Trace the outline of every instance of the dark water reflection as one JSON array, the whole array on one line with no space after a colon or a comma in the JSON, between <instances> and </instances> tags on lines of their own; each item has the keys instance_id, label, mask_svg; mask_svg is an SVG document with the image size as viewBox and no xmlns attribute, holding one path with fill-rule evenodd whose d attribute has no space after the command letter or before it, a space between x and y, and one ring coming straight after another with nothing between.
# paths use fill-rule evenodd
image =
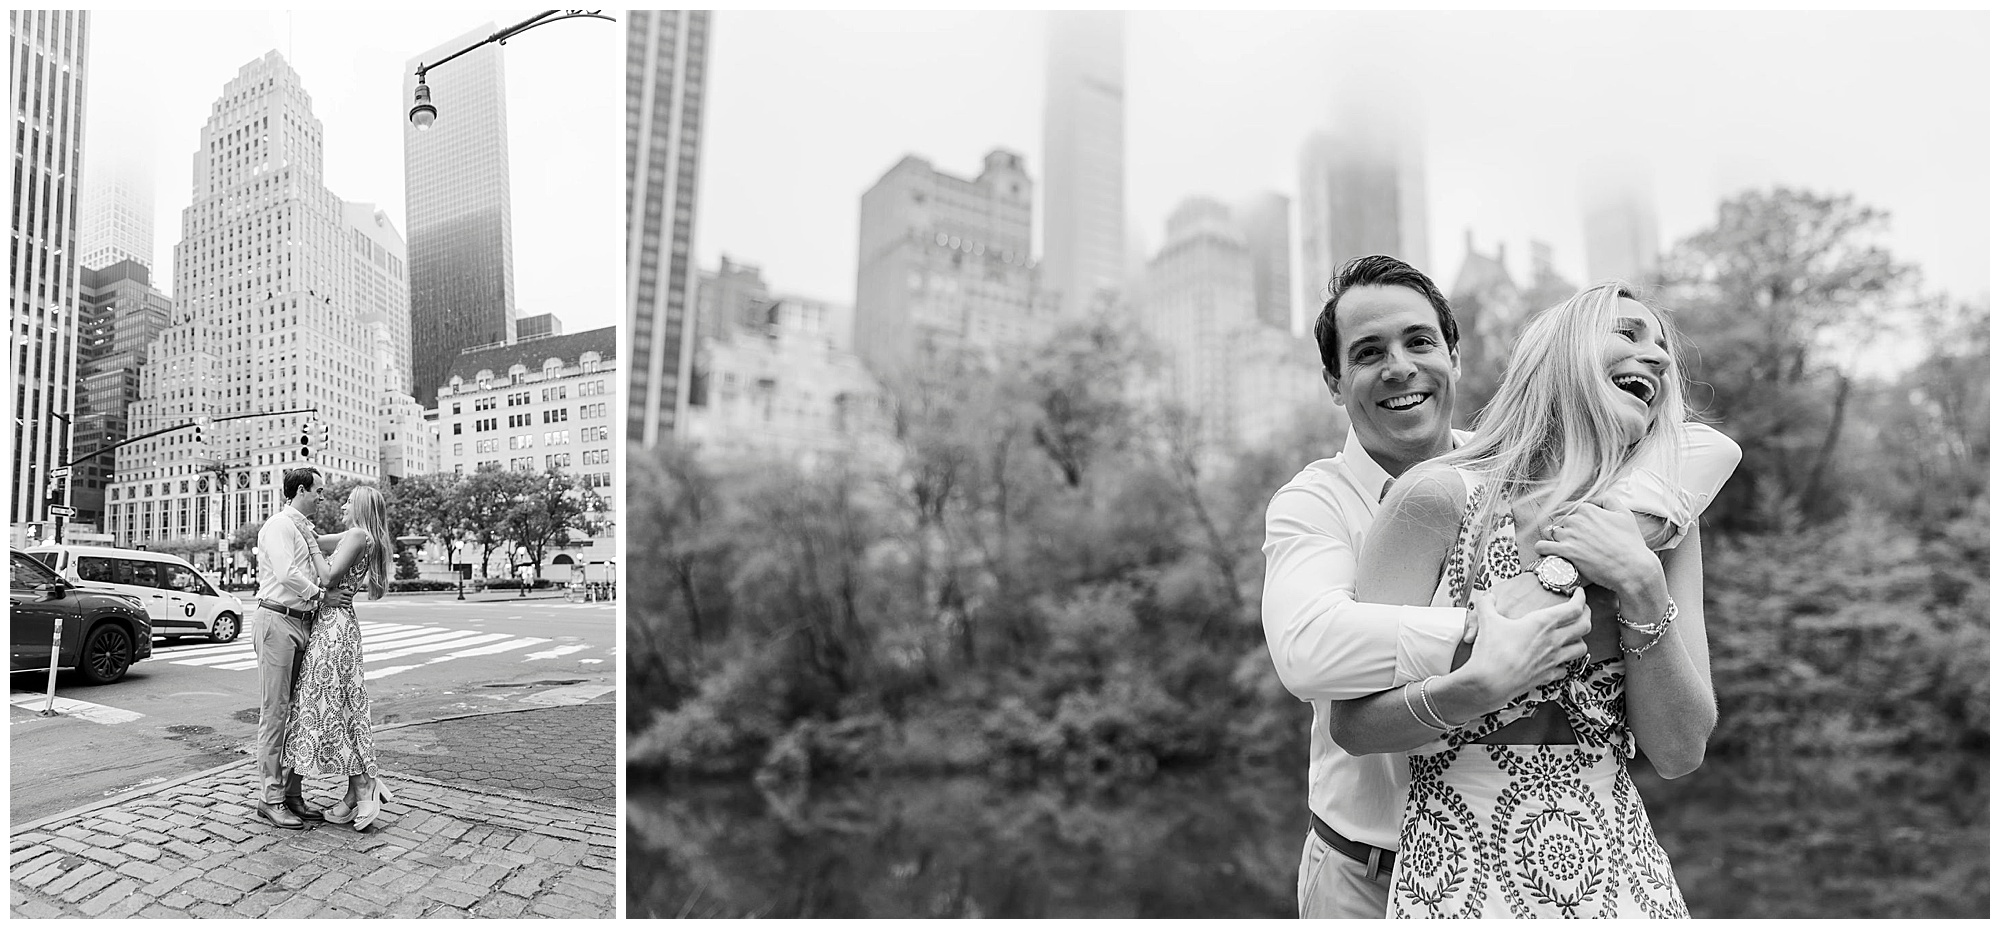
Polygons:
<instances>
[{"instance_id":1,"label":"dark water reflection","mask_svg":"<svg viewBox=\"0 0 2000 929\"><path fill-rule=\"evenodd\" d=\"M1294 891L1302 834L1303 771L1208 771L1166 774L1147 784L1110 791L1005 788L976 778L850 781L779 795L736 784L632 786L627 803L629 916L920 917L1287 917L1295 915ZM1642 775L1640 785L1695 916L1986 916L1988 905L1988 765L1984 758L1940 760L1846 760L1788 764L1712 763L1678 783Z\"/></svg>"}]
</instances>

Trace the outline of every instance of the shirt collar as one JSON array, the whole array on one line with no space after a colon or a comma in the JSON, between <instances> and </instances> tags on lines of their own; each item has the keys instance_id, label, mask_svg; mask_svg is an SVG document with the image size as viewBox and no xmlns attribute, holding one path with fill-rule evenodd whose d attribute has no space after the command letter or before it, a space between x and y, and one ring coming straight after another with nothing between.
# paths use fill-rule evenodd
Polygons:
<instances>
[{"instance_id":1,"label":"shirt collar","mask_svg":"<svg viewBox=\"0 0 2000 929\"><path fill-rule=\"evenodd\" d=\"M1386 471L1362 446L1357 431L1350 425L1341 458L1366 500L1371 512L1379 505L1393 479ZM1468 432L1455 429L1451 431L1453 448L1463 445L1472 435Z\"/></svg>"}]
</instances>

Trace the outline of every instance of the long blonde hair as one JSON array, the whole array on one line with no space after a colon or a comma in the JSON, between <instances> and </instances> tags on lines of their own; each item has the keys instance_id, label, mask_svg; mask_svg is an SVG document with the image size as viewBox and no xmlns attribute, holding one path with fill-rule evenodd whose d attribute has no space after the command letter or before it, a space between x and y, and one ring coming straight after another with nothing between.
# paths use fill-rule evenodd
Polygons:
<instances>
[{"instance_id":1,"label":"long blonde hair","mask_svg":"<svg viewBox=\"0 0 2000 929\"><path fill-rule=\"evenodd\" d=\"M1638 300L1633 288L1620 280L1592 286L1533 317L1522 330L1498 391L1477 417L1473 439L1435 461L1479 473L1493 485L1472 518L1480 539L1486 537L1504 505L1511 502L1518 529L1528 535L1611 489L1642 452L1664 442L1671 453L1663 456L1670 471L1678 461L1679 426L1686 416L1678 336L1664 314L1656 310L1671 366L1662 376L1656 411L1640 442L1627 444L1612 411L1622 392L1612 385L1604 365L1603 340L1617 322L1620 299ZM1662 475L1671 485L1678 474Z\"/></svg>"},{"instance_id":2,"label":"long blonde hair","mask_svg":"<svg viewBox=\"0 0 2000 929\"><path fill-rule=\"evenodd\" d=\"M390 568L390 542L385 499L381 492L370 486L358 486L350 493L348 517L350 525L360 528L369 536L369 550L363 554L369 566L367 585L372 598L379 599L385 595Z\"/></svg>"}]
</instances>

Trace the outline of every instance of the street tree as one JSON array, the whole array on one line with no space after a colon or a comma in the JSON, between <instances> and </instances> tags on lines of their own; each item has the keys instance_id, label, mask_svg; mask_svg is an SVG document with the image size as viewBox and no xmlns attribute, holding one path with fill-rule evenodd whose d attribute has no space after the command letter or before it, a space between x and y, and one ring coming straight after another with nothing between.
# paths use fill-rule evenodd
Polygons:
<instances>
[{"instance_id":1,"label":"street tree","mask_svg":"<svg viewBox=\"0 0 2000 929\"><path fill-rule=\"evenodd\" d=\"M606 509L600 496L592 489L583 486L574 474L557 469L538 476L523 499L510 509L504 519L504 533L515 545L525 548L538 576L546 552L550 547L560 548L568 545L574 532L594 537L598 531L597 517Z\"/></svg>"},{"instance_id":2,"label":"street tree","mask_svg":"<svg viewBox=\"0 0 2000 929\"><path fill-rule=\"evenodd\" d=\"M509 515L538 488L539 477L522 471L490 468L477 471L453 486L448 507L463 517L464 538L481 549L481 577L490 577L490 557L493 550L506 548L510 540L507 524Z\"/></svg>"}]
</instances>

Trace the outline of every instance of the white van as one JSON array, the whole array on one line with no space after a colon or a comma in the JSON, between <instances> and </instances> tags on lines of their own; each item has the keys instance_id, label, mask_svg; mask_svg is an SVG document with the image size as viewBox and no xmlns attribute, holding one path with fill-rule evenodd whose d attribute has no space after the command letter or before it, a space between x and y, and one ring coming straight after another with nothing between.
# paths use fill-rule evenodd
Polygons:
<instances>
[{"instance_id":1,"label":"white van","mask_svg":"<svg viewBox=\"0 0 2000 929\"><path fill-rule=\"evenodd\" d=\"M92 546L46 545L27 549L26 553L81 588L108 591L135 597L146 606L155 639L205 634L213 642L227 643L235 640L241 631L246 608L236 596L218 591L181 557L163 553Z\"/></svg>"}]
</instances>

